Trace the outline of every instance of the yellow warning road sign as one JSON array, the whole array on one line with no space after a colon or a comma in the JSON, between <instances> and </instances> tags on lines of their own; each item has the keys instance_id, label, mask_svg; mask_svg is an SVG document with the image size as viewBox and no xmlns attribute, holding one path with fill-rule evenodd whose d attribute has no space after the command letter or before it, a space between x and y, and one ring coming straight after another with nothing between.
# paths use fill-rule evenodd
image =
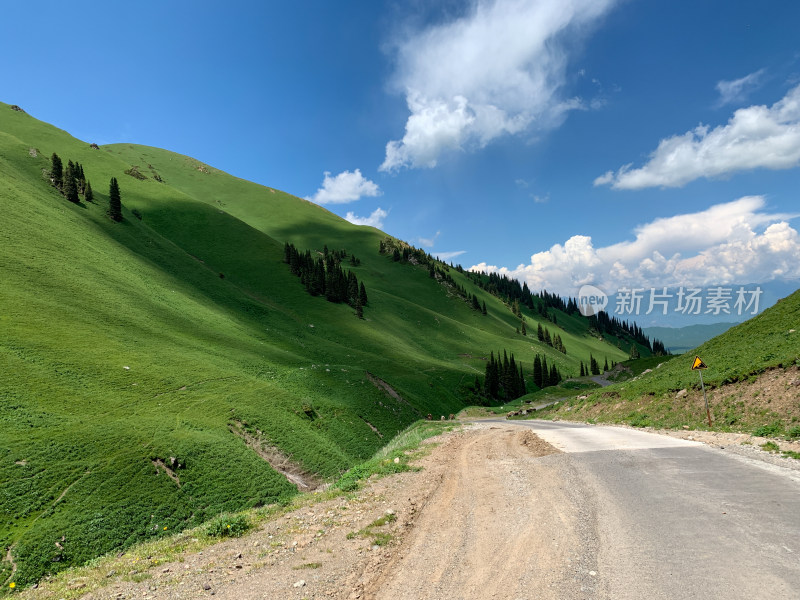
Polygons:
<instances>
[{"instance_id":1,"label":"yellow warning road sign","mask_svg":"<svg viewBox=\"0 0 800 600\"><path fill-rule=\"evenodd\" d=\"M691 369L694 370L702 369L706 369L708 368L706 364L701 360L699 356L696 356L692 365Z\"/></svg>"}]
</instances>

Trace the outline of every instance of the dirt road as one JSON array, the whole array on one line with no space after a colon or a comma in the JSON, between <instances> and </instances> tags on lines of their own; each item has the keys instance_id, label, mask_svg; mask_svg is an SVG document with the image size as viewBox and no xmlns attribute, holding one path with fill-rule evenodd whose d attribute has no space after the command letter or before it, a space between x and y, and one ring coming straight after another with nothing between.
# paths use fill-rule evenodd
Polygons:
<instances>
[{"instance_id":1,"label":"dirt road","mask_svg":"<svg viewBox=\"0 0 800 600\"><path fill-rule=\"evenodd\" d=\"M567 486L563 486L563 462L557 457L539 458L556 453L554 449L531 433L517 427L496 426L477 430L453 448L439 486L431 496L414 529L400 551L366 588L365 598L387 599L413 599L566 598L591 596L595 538L591 530L582 529L581 511L586 503Z\"/></svg>"}]
</instances>

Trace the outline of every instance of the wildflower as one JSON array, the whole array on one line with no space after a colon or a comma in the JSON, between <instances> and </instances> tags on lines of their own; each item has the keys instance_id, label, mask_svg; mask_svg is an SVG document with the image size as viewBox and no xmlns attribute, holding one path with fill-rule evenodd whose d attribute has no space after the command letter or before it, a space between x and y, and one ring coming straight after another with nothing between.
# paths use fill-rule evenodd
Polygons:
<instances>
[{"instance_id":1,"label":"wildflower","mask_svg":"<svg viewBox=\"0 0 800 600\"><path fill-rule=\"evenodd\" d=\"M227 528L230 529L231 525L229 524L228 523Z\"/></svg>"},{"instance_id":2,"label":"wildflower","mask_svg":"<svg viewBox=\"0 0 800 600\"><path fill-rule=\"evenodd\" d=\"M165 526L164 525L163 530L167 530L168 528L169 527Z\"/></svg>"},{"instance_id":3,"label":"wildflower","mask_svg":"<svg viewBox=\"0 0 800 600\"><path fill-rule=\"evenodd\" d=\"M9 588L12 589L14 589L16 587L16 583L14 582L10 582L9 584Z\"/></svg>"}]
</instances>

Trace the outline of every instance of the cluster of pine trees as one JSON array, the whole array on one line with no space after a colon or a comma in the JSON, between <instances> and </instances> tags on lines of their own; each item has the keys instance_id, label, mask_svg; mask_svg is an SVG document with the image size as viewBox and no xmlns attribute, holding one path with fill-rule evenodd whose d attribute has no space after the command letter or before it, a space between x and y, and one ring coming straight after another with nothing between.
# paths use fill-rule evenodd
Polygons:
<instances>
[{"instance_id":1,"label":"cluster of pine trees","mask_svg":"<svg viewBox=\"0 0 800 600\"><path fill-rule=\"evenodd\" d=\"M87 202L93 202L93 194L90 182L87 181L82 165L79 163L69 160L65 169L61 158L54 152L51 159L50 181L52 185L62 193L69 201L78 204L80 200L79 196L83 196Z\"/></svg>"},{"instance_id":2,"label":"cluster of pine trees","mask_svg":"<svg viewBox=\"0 0 800 600\"><path fill-rule=\"evenodd\" d=\"M94 198L91 184L86 178L83 167L80 163L69 160L65 169L60 157L54 152L51 158L50 178L51 184L63 194L68 201L79 204L81 195L86 202L93 202ZM112 177L109 186L109 203L108 216L117 223L123 220L120 190L116 178Z\"/></svg>"},{"instance_id":3,"label":"cluster of pine trees","mask_svg":"<svg viewBox=\"0 0 800 600\"><path fill-rule=\"evenodd\" d=\"M292 273L299 277L309 293L313 296L324 295L329 302L340 303L345 302L354 308L359 318L363 318L363 307L367 305L368 299L366 289L363 282L359 283L355 275L350 271L345 272L341 265L342 260L347 256L346 251L329 251L326 245L321 256L314 258L309 250L302 254L293 244L287 242L284 247L285 261L289 266ZM355 265L360 264L360 260L351 255L351 264Z\"/></svg>"},{"instance_id":4,"label":"cluster of pine trees","mask_svg":"<svg viewBox=\"0 0 800 600\"><path fill-rule=\"evenodd\" d=\"M570 314L567 303L560 297L545 290L537 294L531 292L526 282L522 284L517 280L496 273L474 272L467 272L469 276L475 284L504 301L506 303L511 305L515 303L523 305L555 323L555 316L547 308L554 308ZM573 301L574 305L574 311L578 310L577 303ZM455 268L460 270L460 266Z\"/></svg>"},{"instance_id":5,"label":"cluster of pine trees","mask_svg":"<svg viewBox=\"0 0 800 600\"><path fill-rule=\"evenodd\" d=\"M549 329L546 327L543 328L541 324L538 324L537 333L538 340L567 355L567 351L559 334L555 334L551 336Z\"/></svg>"},{"instance_id":6,"label":"cluster of pine trees","mask_svg":"<svg viewBox=\"0 0 800 600\"><path fill-rule=\"evenodd\" d=\"M434 279L447 286L475 310L484 315L488 314L485 302L481 303L475 294L470 294L465 287L458 284L449 273L452 267L463 273L461 266L455 267L450 266L435 259L425 251L390 237L386 237L379 242L379 253L383 255L390 255L395 262L408 262L415 265L421 265L427 267L430 278Z\"/></svg>"},{"instance_id":7,"label":"cluster of pine trees","mask_svg":"<svg viewBox=\"0 0 800 600\"><path fill-rule=\"evenodd\" d=\"M534 359L533 366L533 374L534 384L541 389L551 386L554 386L561 382L563 378L555 363L548 367L546 356L537 354Z\"/></svg>"},{"instance_id":8,"label":"cluster of pine trees","mask_svg":"<svg viewBox=\"0 0 800 600\"><path fill-rule=\"evenodd\" d=\"M515 399L526 394L526 386L521 364L518 366L512 352L510 360L507 353L504 349L502 362L499 357L499 352L497 358L491 353L489 362L487 363L483 390L486 397L493 400L503 399L507 401Z\"/></svg>"},{"instance_id":9,"label":"cluster of pine trees","mask_svg":"<svg viewBox=\"0 0 800 600\"><path fill-rule=\"evenodd\" d=\"M605 358L603 369L601 372L598 361L590 353L590 361L588 366L584 364L582 360L580 363L580 377L591 375L598 375L609 370L608 358ZM612 362L612 368L616 366L616 362Z\"/></svg>"},{"instance_id":10,"label":"cluster of pine trees","mask_svg":"<svg viewBox=\"0 0 800 600\"><path fill-rule=\"evenodd\" d=\"M597 331L600 335L607 334L617 337L621 337L626 336L633 339L637 343L647 348L656 355L666 355L667 353L663 343L659 340L655 340L651 343L650 339L645 335L641 327L634 322L629 324L627 321L622 321L616 317L610 317L604 310L596 314L589 317L590 326ZM638 348L636 352L638 359Z\"/></svg>"}]
</instances>

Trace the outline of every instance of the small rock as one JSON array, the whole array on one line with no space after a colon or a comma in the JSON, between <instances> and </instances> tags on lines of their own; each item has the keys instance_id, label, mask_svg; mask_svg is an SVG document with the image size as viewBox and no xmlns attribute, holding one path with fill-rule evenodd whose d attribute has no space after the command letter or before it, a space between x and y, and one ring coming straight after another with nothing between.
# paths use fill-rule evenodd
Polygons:
<instances>
[{"instance_id":1,"label":"small rock","mask_svg":"<svg viewBox=\"0 0 800 600\"><path fill-rule=\"evenodd\" d=\"M207 591L211 590L211 586L209 583L205 583L203 586L203 588L206 592Z\"/></svg>"},{"instance_id":2,"label":"small rock","mask_svg":"<svg viewBox=\"0 0 800 600\"><path fill-rule=\"evenodd\" d=\"M306 584L305 580L300 580L296 582L293 585L294 588L300 588L305 586Z\"/></svg>"},{"instance_id":3,"label":"small rock","mask_svg":"<svg viewBox=\"0 0 800 600\"><path fill-rule=\"evenodd\" d=\"M596 572L592 570L593 571L589 571L589 575L593 577L597 575L597 573Z\"/></svg>"},{"instance_id":4,"label":"small rock","mask_svg":"<svg viewBox=\"0 0 800 600\"><path fill-rule=\"evenodd\" d=\"M681 427L685 430L689 430L691 428L687 425L685 425Z\"/></svg>"},{"instance_id":5,"label":"small rock","mask_svg":"<svg viewBox=\"0 0 800 600\"><path fill-rule=\"evenodd\" d=\"M688 395L688 390L684 388L678 392L677 391L676 398L682 398Z\"/></svg>"}]
</instances>

